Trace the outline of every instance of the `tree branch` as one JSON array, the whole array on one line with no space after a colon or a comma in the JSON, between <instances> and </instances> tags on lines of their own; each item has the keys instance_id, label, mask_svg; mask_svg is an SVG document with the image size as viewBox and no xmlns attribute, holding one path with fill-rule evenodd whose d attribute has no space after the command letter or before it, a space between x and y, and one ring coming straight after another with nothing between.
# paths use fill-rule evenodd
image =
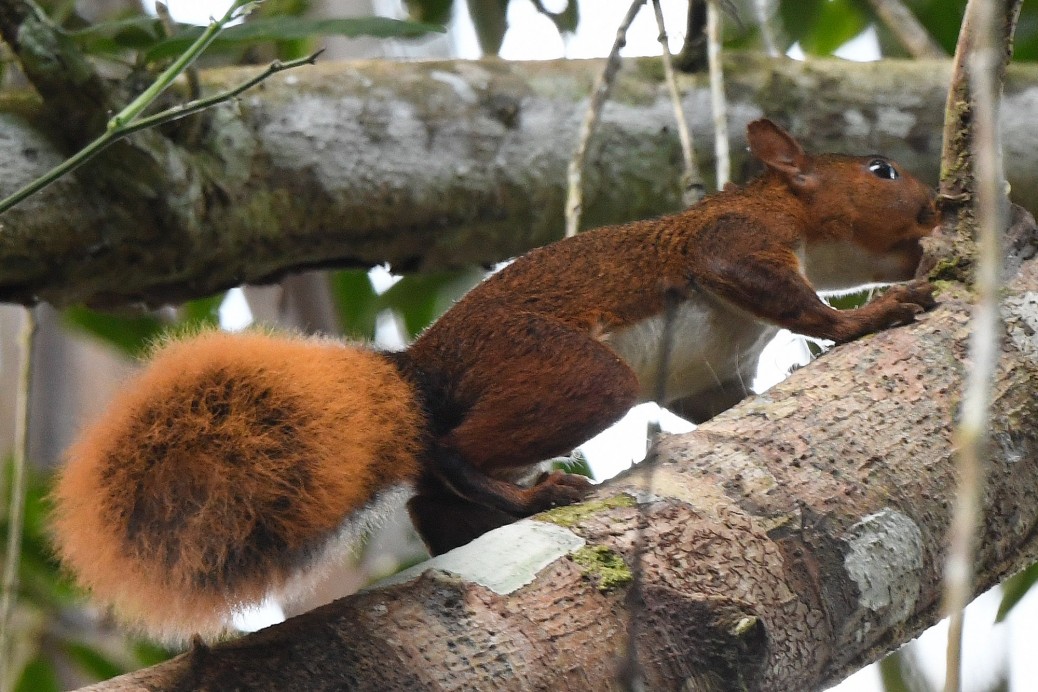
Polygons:
<instances>
[{"instance_id":1,"label":"tree branch","mask_svg":"<svg viewBox=\"0 0 1038 692\"><path fill-rule=\"evenodd\" d=\"M675 123L681 150L683 165L682 181L683 191L682 200L686 206L691 206L701 200L706 193L701 172L696 161L694 146L685 116L669 46L669 40L661 7L660 0L652 0L653 9L659 31L658 39L661 46L661 56L666 85L674 106Z\"/></svg>"},{"instance_id":2,"label":"tree branch","mask_svg":"<svg viewBox=\"0 0 1038 692\"><path fill-rule=\"evenodd\" d=\"M302 58L285 62L275 61L262 72L234 87L205 98L201 98L177 105L146 117L139 117L140 113L165 88L169 86L168 82L160 89L149 89L136 101L111 119L104 133L57 166L29 183L0 202L0 214L90 161L110 145L134 133L162 125L202 111L234 98L249 89L261 83L274 74L303 65L313 65L323 49ZM159 86L163 83L158 79L153 86ZM152 99L144 102L145 95ZM227 17L232 17L232 13L228 10ZM171 73L170 81L177 75Z\"/></svg>"},{"instance_id":3,"label":"tree branch","mask_svg":"<svg viewBox=\"0 0 1038 692\"><path fill-rule=\"evenodd\" d=\"M54 25L46 15L35 3L25 0L0 0L0 34L17 56L21 69L45 102L45 114L61 127L57 134L64 147L78 148L101 132L110 112L116 106L115 98L94 67L60 28Z\"/></svg>"},{"instance_id":4,"label":"tree branch","mask_svg":"<svg viewBox=\"0 0 1038 692\"><path fill-rule=\"evenodd\" d=\"M22 360L19 370L18 385L15 403L15 424L10 476L5 484L7 492L0 494L7 502L8 514L6 528L7 537L2 582L0 589L0 680L8 680L13 656L11 629L13 607L17 597L22 542L25 518L26 470L28 456L29 404L32 374L33 351L37 326L36 317L32 310L26 310L19 342ZM2 472L7 476L7 468Z\"/></svg>"},{"instance_id":5,"label":"tree branch","mask_svg":"<svg viewBox=\"0 0 1038 692\"><path fill-rule=\"evenodd\" d=\"M907 6L900 0L869 0L873 9L886 26L914 58L944 58L948 55L931 36L923 25Z\"/></svg>"},{"instance_id":6,"label":"tree branch","mask_svg":"<svg viewBox=\"0 0 1038 692\"><path fill-rule=\"evenodd\" d=\"M199 146L180 145L177 127L139 133L121 143L128 146L0 215L0 302L118 305L140 301L156 304L209 294L243 282L261 283L295 270L320 266L368 267L388 261L397 271L434 270L495 262L561 237L567 163L590 85L601 70L602 61L520 63L518 62L329 63L271 79L236 103L211 110ZM913 172L935 181L949 64L912 61L854 64L841 61L773 61L749 54L726 57L733 153L742 154L744 125L764 112L786 125L813 151L887 152ZM585 220L589 227L680 210L681 160L673 130L673 111L657 58L626 62L591 150L585 185ZM38 117L39 106L21 95L0 102L0 195L8 194L64 158ZM1004 115L1007 173L1020 203L1038 210L1038 136L1031 117L1038 67L1020 64L1009 68ZM698 107L709 99L705 75L678 78L694 136L705 142L712 137L709 115ZM251 73L230 69L202 73L206 95L236 85ZM708 151L699 164L713 166Z\"/></svg>"},{"instance_id":7,"label":"tree branch","mask_svg":"<svg viewBox=\"0 0 1038 692\"><path fill-rule=\"evenodd\" d=\"M620 51L626 44L626 34L631 24L645 3L645 0L633 0L628 10L616 31L614 41L604 67L592 90L587 109L581 124L575 152L567 167L567 198L565 210L566 227L565 236L570 237L577 234L583 206L583 176L588 147L600 120L602 111L612 88L621 65Z\"/></svg>"}]
</instances>

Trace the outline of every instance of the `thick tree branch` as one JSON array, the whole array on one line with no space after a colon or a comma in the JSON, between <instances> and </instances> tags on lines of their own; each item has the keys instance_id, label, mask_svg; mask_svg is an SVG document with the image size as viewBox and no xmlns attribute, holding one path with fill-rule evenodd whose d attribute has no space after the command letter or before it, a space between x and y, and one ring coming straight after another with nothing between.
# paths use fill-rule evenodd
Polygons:
<instances>
[{"instance_id":1,"label":"thick tree branch","mask_svg":"<svg viewBox=\"0 0 1038 692\"><path fill-rule=\"evenodd\" d=\"M638 490L640 469L605 484L587 505L549 513L550 526L526 521L482 538L482 542L417 568L395 585L349 597L278 626L93 688L97 690L230 689L457 689L494 683L503 689L607 689L623 644L626 572L616 555L630 563L637 516L632 496L645 503L649 518L642 653L648 688L677 689L690 680L694 689L807 690L825 687L922 631L939 617L945 538L955 486L952 437L969 331L969 294L950 287L937 310L913 326L890 330L835 349L773 389L714 419L691 434L667 438L661 445L652 498ZM1005 340L994 389L990 458L975 589L980 592L1038 557L1038 400L1033 396L1038 379L1038 265L1029 261L1008 288L1003 305Z\"/></svg>"},{"instance_id":2,"label":"thick tree branch","mask_svg":"<svg viewBox=\"0 0 1038 692\"><path fill-rule=\"evenodd\" d=\"M234 105L214 110L198 147L178 144L178 130L140 133L126 141L127 147L0 216L0 301L118 305L139 300L154 304L204 295L243 282L264 282L296 269L317 266L369 266L386 261L402 271L492 263L561 236L566 163L589 89L602 62L507 63L485 62L327 64L272 80ZM726 62L733 133L764 112L788 125L810 150L884 151L934 181L949 63L890 61L865 65L835 61L796 62L735 55ZM591 151L585 198L586 220L591 226L680 209L680 160L669 101L657 59L627 62ZM60 156L33 100L14 95L0 105L0 195L7 194L59 161ZM1015 66L1008 72L1005 113L1008 176L1022 204L1038 209L1038 137L1031 118L1038 89L1038 67ZM689 77L681 83L694 134L705 141L711 136L705 78ZM243 72L225 69L202 77L207 93L241 82Z\"/></svg>"},{"instance_id":3,"label":"thick tree branch","mask_svg":"<svg viewBox=\"0 0 1038 692\"><path fill-rule=\"evenodd\" d=\"M85 164L117 141L136 132L151 129L187 116L207 110L219 104L230 100L279 72L303 65L313 65L323 49L305 57L285 62L275 61L262 72L234 87L203 98L195 99L143 117L139 114L163 91L159 87L164 79L168 84L180 74L169 69L145 92L133 103L111 119L104 133L57 166L0 202L0 214ZM180 66L189 76L193 68ZM234 17L229 10L226 17ZM191 79L188 75L189 89Z\"/></svg>"},{"instance_id":4,"label":"thick tree branch","mask_svg":"<svg viewBox=\"0 0 1038 692\"><path fill-rule=\"evenodd\" d=\"M0 0L0 35L17 56L22 71L46 102L46 116L59 125L59 142L73 148L81 146L102 131L110 110L116 107L117 101L90 61L85 58L69 37L60 30L35 3L24 0Z\"/></svg>"}]
</instances>

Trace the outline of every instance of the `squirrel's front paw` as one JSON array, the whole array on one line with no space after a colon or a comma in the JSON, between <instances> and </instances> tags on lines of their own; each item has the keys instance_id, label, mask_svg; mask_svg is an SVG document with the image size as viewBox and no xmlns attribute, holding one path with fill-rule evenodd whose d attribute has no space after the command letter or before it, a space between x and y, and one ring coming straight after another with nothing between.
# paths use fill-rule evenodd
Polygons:
<instances>
[{"instance_id":1,"label":"squirrel's front paw","mask_svg":"<svg viewBox=\"0 0 1038 692\"><path fill-rule=\"evenodd\" d=\"M933 309L937 304L934 294L935 288L932 284L924 280L917 280L904 284L894 285L886 293L895 295L898 303L911 303L925 310Z\"/></svg>"},{"instance_id":2,"label":"squirrel's front paw","mask_svg":"<svg viewBox=\"0 0 1038 692\"><path fill-rule=\"evenodd\" d=\"M585 476L557 471L553 471L542 475L533 486L527 489L530 501L529 506L533 514L553 507L569 505L580 501L589 493L593 486Z\"/></svg>"},{"instance_id":3,"label":"squirrel's front paw","mask_svg":"<svg viewBox=\"0 0 1038 692\"><path fill-rule=\"evenodd\" d=\"M933 285L925 281L914 281L910 283L891 286L880 299L889 308L885 311L886 317L886 326L894 326L913 322L916 316L923 312L934 308L937 304L933 294L935 289Z\"/></svg>"}]
</instances>

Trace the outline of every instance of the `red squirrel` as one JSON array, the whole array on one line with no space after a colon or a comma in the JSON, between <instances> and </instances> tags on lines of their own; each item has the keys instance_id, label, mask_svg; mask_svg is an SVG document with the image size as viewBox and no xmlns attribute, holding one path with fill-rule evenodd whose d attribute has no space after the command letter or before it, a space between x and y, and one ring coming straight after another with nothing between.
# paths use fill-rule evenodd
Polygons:
<instances>
[{"instance_id":1,"label":"red squirrel","mask_svg":"<svg viewBox=\"0 0 1038 692\"><path fill-rule=\"evenodd\" d=\"M258 333L206 333L160 346L149 365L72 447L54 493L56 546L64 563L95 596L131 624L168 641L222 632L233 612L297 585L376 515L381 499L406 492L412 522L433 553L445 552L505 523L581 499L590 488L585 478L556 471L525 487L513 482L541 461L568 452L654 395L666 313L673 319L664 395L661 402L700 422L745 396L762 348L779 327L838 343L906 322L935 304L929 283L897 284L863 307L839 312L820 300L816 292L911 280L922 253L920 242L938 223L933 192L883 156L808 155L786 131L766 119L748 127L749 150L766 166L765 174L741 187L731 186L678 214L589 231L525 254L472 290L403 351L390 353L323 340Z\"/></svg>"}]
</instances>

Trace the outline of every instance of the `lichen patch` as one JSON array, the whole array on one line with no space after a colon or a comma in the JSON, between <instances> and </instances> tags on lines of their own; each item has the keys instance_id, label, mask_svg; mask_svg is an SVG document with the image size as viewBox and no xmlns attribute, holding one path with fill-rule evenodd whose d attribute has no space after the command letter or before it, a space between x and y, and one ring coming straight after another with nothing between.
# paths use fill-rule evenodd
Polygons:
<instances>
[{"instance_id":1,"label":"lichen patch","mask_svg":"<svg viewBox=\"0 0 1038 692\"><path fill-rule=\"evenodd\" d=\"M558 525L531 520L521 520L485 534L468 544L405 570L375 584L370 588L380 588L410 581L431 570L438 570L450 573L470 582L477 583L500 595L509 594L532 582L542 570L560 558L582 548L586 543L584 539Z\"/></svg>"},{"instance_id":2,"label":"lichen patch","mask_svg":"<svg viewBox=\"0 0 1038 692\"><path fill-rule=\"evenodd\" d=\"M882 623L889 624L905 620L914 610L920 591L919 579L923 566L923 544L921 531L910 517L894 509L887 508L863 518L849 529L843 538L847 548L843 566L858 588L860 606L878 615Z\"/></svg>"},{"instance_id":3,"label":"lichen patch","mask_svg":"<svg viewBox=\"0 0 1038 692\"><path fill-rule=\"evenodd\" d=\"M581 547L572 554L572 560L580 566L584 575L592 580L600 591L606 591L625 586L633 580L633 575L627 564L619 554L605 546L598 545Z\"/></svg>"}]
</instances>

